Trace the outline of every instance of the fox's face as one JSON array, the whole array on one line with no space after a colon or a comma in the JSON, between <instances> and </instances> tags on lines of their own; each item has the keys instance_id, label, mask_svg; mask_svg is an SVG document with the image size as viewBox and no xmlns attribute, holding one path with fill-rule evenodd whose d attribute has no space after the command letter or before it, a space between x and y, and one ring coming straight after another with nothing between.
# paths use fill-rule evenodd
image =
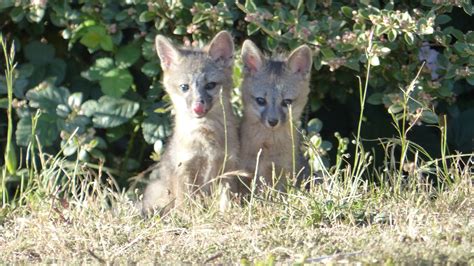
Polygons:
<instances>
[{"instance_id":1,"label":"fox's face","mask_svg":"<svg viewBox=\"0 0 474 266\"><path fill-rule=\"evenodd\" d=\"M221 88L230 88L232 80L231 77L232 73L233 55L234 48L232 38L229 33L223 31L217 34L206 48L199 50L188 50L176 48L164 37L160 35L155 38L156 49L159 56L164 73L164 85L172 100L175 108L178 112L187 112L198 118L202 118L212 110L214 105L219 102L219 95Z\"/></svg>"},{"instance_id":2,"label":"fox's face","mask_svg":"<svg viewBox=\"0 0 474 266\"><path fill-rule=\"evenodd\" d=\"M309 76L312 64L312 57L310 48L305 45L301 46L293 51L287 58L279 59L271 59L264 57L260 51L250 40L244 42L242 50L242 58L244 65L244 79L242 83L242 89L244 108L244 112L249 119L258 119L262 123L269 128L275 128L286 125L289 120L290 108L294 119L299 119L307 101L309 90Z\"/></svg>"}]
</instances>

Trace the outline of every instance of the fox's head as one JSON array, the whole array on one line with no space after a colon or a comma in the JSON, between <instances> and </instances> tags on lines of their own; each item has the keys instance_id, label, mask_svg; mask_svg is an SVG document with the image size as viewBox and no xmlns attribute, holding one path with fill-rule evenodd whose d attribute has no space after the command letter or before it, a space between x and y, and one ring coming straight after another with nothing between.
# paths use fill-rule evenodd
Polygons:
<instances>
[{"instance_id":1,"label":"fox's head","mask_svg":"<svg viewBox=\"0 0 474 266\"><path fill-rule=\"evenodd\" d=\"M265 57L252 41L246 40L243 45L242 52L242 58L244 65L244 78L242 84L242 91L244 107L244 112L249 119L258 119L266 126L270 128L276 128L280 126L284 126L289 120L289 109L291 105L292 111L293 119L299 119L307 101L309 90L310 71L312 66L312 54L309 46L303 45L295 49L288 57L275 59Z\"/></svg>"},{"instance_id":2,"label":"fox's head","mask_svg":"<svg viewBox=\"0 0 474 266\"><path fill-rule=\"evenodd\" d=\"M155 40L156 49L159 57L164 74L163 82L165 87L170 96L176 110L180 112L188 112L197 118L201 118L211 111L216 102L218 102L221 88L228 89L232 87L232 71L234 47L231 35L225 31L221 31L214 38L204 49L187 49L175 47L168 39L161 35L158 35Z\"/></svg>"}]
</instances>

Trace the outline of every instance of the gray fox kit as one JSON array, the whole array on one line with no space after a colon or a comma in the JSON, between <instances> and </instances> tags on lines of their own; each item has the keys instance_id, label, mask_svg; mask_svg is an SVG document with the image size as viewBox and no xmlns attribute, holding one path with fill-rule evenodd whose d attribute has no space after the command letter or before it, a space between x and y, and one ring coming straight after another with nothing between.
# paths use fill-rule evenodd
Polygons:
<instances>
[{"instance_id":1,"label":"gray fox kit","mask_svg":"<svg viewBox=\"0 0 474 266\"><path fill-rule=\"evenodd\" d=\"M310 48L305 45L298 47L286 58L266 58L251 40L245 40L241 54L244 65L244 77L242 83L242 97L244 109L240 132L241 148L240 157L243 169L251 173L257 171L257 176L263 176L266 183L280 190L284 190L285 178L292 173L297 175L306 164L300 151L298 133L294 130L296 166L293 170L293 147L289 120L299 121L308 98L310 74L312 63L312 54ZM256 171L257 156L260 149L262 150L258 163L258 169ZM272 175L273 171L278 179L274 180ZM292 112L292 119L290 115L290 107Z\"/></svg>"},{"instance_id":2,"label":"gray fox kit","mask_svg":"<svg viewBox=\"0 0 474 266\"><path fill-rule=\"evenodd\" d=\"M180 205L186 197L197 192L206 194L211 192L213 182L222 172L236 169L239 144L236 119L232 111L230 100L230 96L233 83L232 79L234 47L232 37L228 32L222 31L216 35L209 45L202 49L177 48L171 42L161 35L157 36L155 42L157 52L160 59L163 72L163 84L172 101L174 113L174 130L157 170L151 173L160 177L148 185L144 193L142 210L145 215L154 209L165 212L174 206ZM231 191L236 191L236 184L227 179ZM227 146L227 155L224 153Z\"/></svg>"}]
</instances>

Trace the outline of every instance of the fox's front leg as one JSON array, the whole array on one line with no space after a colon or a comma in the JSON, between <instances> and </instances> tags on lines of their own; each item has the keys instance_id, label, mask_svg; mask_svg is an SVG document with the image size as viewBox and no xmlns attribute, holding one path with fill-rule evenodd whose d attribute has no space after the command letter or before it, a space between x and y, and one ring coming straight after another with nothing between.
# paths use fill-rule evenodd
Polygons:
<instances>
[{"instance_id":1,"label":"fox's front leg","mask_svg":"<svg viewBox=\"0 0 474 266\"><path fill-rule=\"evenodd\" d=\"M172 183L175 199L176 199L175 204L178 208L184 203L186 197L190 195L196 191L196 187L200 186L199 182L201 178L199 178L199 168L195 167L197 161L190 160L188 161L179 163L175 171L175 175L174 179Z\"/></svg>"}]
</instances>

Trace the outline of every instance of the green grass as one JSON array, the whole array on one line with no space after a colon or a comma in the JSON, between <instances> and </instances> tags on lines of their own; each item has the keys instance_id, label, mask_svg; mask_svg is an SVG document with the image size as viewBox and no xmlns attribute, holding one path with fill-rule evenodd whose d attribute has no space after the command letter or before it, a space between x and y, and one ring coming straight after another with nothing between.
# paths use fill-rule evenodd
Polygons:
<instances>
[{"instance_id":1,"label":"green grass","mask_svg":"<svg viewBox=\"0 0 474 266\"><path fill-rule=\"evenodd\" d=\"M290 188L284 195L268 187L254 193L242 204L236 201L223 213L219 208L219 196L189 199L184 207L163 217L156 216L144 220L136 207L137 191L120 191L113 178L114 171L101 166L67 161L59 155L53 156L42 152L40 143L32 142L26 157L39 159L21 163L12 175L3 165L2 178L2 207L0 214L0 262L5 263L92 263L141 263L152 262L265 264L284 263L331 263L358 262L376 264L411 263L451 263L474 264L474 188L473 183L474 155L451 155L447 153L445 128L441 127L442 158L431 158L417 145L405 138L411 126L405 127L406 119L394 116L394 123L400 135L396 138L381 140L386 150L384 169L374 169L372 156L364 149L360 134L362 114L355 142L357 153L350 156L346 153L348 142L340 138L336 166L322 170L324 183L312 187L309 191ZM21 178L13 199L8 197L6 182L14 176ZM363 88L361 79L361 109L364 109L367 80L371 77L367 74ZM404 115L410 95L408 88L404 92ZM317 152L311 152L312 161L319 158ZM391 151L402 150L401 156ZM435 176L436 184L430 181ZM315 147L308 148L317 151Z\"/></svg>"}]
</instances>

